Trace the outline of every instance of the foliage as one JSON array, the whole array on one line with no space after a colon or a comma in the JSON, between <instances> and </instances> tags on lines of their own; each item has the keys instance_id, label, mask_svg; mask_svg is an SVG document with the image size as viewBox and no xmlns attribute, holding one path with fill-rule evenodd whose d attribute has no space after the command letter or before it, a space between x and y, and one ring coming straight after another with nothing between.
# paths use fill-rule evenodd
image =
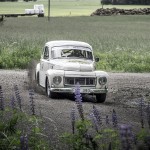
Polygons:
<instances>
[{"instance_id":1,"label":"foliage","mask_svg":"<svg viewBox=\"0 0 150 150\"><path fill-rule=\"evenodd\" d=\"M82 98L80 94L80 88L79 84L77 84L75 92L75 99L77 108L80 118L77 120L75 116L77 116L75 113L75 108L71 113L71 121L73 126L74 124L73 132L71 133L66 133L61 136L62 140L66 142L67 145L69 145L69 149L76 150L111 150L111 149L116 150L120 150L118 149L125 150L142 149L149 150L150 146L150 130L148 129L143 129L144 125L142 127L135 135L133 132L132 126L129 124L119 124L117 114L115 110L112 111L112 117L110 121L112 122L111 125L108 119L109 119L108 115L106 116L105 125L102 119L101 115L98 109L94 106L93 105L93 110L91 114L90 113L91 118L91 122L88 118L83 118L84 114L83 113L83 107L81 102ZM140 116L144 117L144 113L148 111L149 113L149 103L145 110L143 107L143 103L142 98L139 103L139 112ZM82 109L79 109L79 102L80 104L80 108L82 108ZM144 121L142 121L143 125ZM142 107L141 105L142 102Z\"/></svg>"},{"instance_id":2,"label":"foliage","mask_svg":"<svg viewBox=\"0 0 150 150\"><path fill-rule=\"evenodd\" d=\"M40 139L40 141L37 137L37 134L40 133L40 128L34 124L39 121L34 117L27 116L27 115L17 110L13 110L7 109L7 111L2 112L1 110L0 115L1 115L0 128L0 147L2 150L11 149L16 149L20 147L21 147L21 142L20 140L21 136L28 134L28 141L30 142L26 143L26 144L33 149L37 149L37 147L43 147L46 143ZM26 129L21 127L23 122L28 126L30 123L31 127L31 131L27 131L30 133L24 133ZM7 120L6 119L10 113L12 113L11 117ZM41 143L44 142L43 144Z\"/></svg>"},{"instance_id":3,"label":"foliage","mask_svg":"<svg viewBox=\"0 0 150 150\"><path fill-rule=\"evenodd\" d=\"M49 147L42 135L42 131L40 127L41 122L41 118L40 118L34 114L32 113L32 115L31 116L22 111L22 109L20 106L20 101L19 104L19 109L16 104L18 103L17 97L19 94L19 89L16 90L16 88L15 86L15 91L17 91L17 92L16 101L13 97L11 100L11 105L10 107L6 107L5 105L5 109L1 109L0 112L0 149L3 150L15 150L19 149L24 150L32 149L36 150L45 149L49 149ZM30 91L30 99L32 98L32 101L33 101L33 94L31 94L32 92ZM1 102L5 99L2 100L2 92L0 93L1 99L0 103L3 103ZM32 102L31 106L31 110L33 111L33 102Z\"/></svg>"},{"instance_id":4,"label":"foliage","mask_svg":"<svg viewBox=\"0 0 150 150\"><path fill-rule=\"evenodd\" d=\"M80 86L78 83L75 90L75 101L76 109L74 106L71 112L72 133L65 133L60 137L65 145L65 147L68 146L68 149L77 150L112 150L110 149L116 150L120 149L124 150L141 149L148 150L150 147L150 130L149 126L150 112L149 102L145 101L145 103L143 98L140 99L139 104L137 108L139 111L139 122L142 128L134 131L134 127L129 124L121 124L117 113L113 108L112 114L106 115L106 119L99 110L99 108L94 105L90 115L84 113L84 109L83 105L82 98L80 91ZM2 87L0 85L0 149L5 150L14 149L12 150L22 149L26 150L30 149L39 150L41 149L50 150L51 146L48 142L47 138L42 138L46 136L42 132L43 130L42 125L42 118L36 115L34 99L34 93L33 89L29 89L30 115L24 112L23 111L22 102L22 98L19 91L19 88L16 84L14 87L15 97L13 97L9 100L5 100ZM9 106L5 103L10 103L10 106ZM148 126L148 128L145 127Z\"/></svg>"}]
</instances>

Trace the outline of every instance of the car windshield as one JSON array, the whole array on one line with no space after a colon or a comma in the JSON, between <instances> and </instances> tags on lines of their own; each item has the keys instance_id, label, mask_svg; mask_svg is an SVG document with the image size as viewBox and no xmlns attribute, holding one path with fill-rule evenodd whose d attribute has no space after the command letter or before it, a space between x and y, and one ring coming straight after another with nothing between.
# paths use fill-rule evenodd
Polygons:
<instances>
[{"instance_id":1,"label":"car windshield","mask_svg":"<svg viewBox=\"0 0 150 150\"><path fill-rule=\"evenodd\" d=\"M91 50L87 48L79 48L81 49L77 48L53 48L52 51L52 58L73 58L88 59L93 60L93 56Z\"/></svg>"}]
</instances>

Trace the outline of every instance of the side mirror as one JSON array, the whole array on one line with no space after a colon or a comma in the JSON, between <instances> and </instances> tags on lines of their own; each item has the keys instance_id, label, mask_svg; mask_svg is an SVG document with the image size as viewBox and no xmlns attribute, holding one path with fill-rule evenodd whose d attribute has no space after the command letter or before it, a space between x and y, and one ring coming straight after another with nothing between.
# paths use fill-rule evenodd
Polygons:
<instances>
[{"instance_id":1,"label":"side mirror","mask_svg":"<svg viewBox=\"0 0 150 150\"><path fill-rule=\"evenodd\" d=\"M99 58L97 58L99 57L95 58L95 62L99 62Z\"/></svg>"}]
</instances>

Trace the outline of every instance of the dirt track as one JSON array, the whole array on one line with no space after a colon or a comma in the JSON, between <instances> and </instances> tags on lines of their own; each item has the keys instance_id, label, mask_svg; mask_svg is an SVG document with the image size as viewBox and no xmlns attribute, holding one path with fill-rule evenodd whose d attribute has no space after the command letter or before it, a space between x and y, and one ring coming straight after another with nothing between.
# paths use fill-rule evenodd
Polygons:
<instances>
[{"instance_id":1,"label":"dirt track","mask_svg":"<svg viewBox=\"0 0 150 150\"><path fill-rule=\"evenodd\" d=\"M92 110L92 106L95 105L100 111L104 119L107 114L111 117L112 110L115 109L118 115L119 123L129 123L134 125L135 127L140 126L137 107L140 98L143 96L146 101L150 100L150 73L109 73L109 90L106 102L102 104L100 104L89 102L84 102L83 105L85 114L88 116ZM42 92L37 92L39 93L35 93L36 114L44 116L46 121L45 126L46 133L51 135L52 141L53 145L57 140L58 134L62 133L66 131L71 131L70 112L75 105L74 101L66 98L61 98L56 100L47 98ZM28 91L28 72L25 70L0 70L0 84L2 87L4 93L4 97L9 99L13 93L14 95L13 86L15 84L19 85L20 94L22 97L22 102L24 110L30 112L29 100ZM8 103L4 105L9 105ZM91 100L91 98L88 99Z\"/></svg>"}]
</instances>

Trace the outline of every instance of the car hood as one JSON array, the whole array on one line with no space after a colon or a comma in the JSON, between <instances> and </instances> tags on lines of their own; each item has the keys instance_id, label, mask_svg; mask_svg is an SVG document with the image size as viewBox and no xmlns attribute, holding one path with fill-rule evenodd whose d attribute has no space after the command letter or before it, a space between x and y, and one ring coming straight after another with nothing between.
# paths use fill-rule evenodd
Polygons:
<instances>
[{"instance_id":1,"label":"car hood","mask_svg":"<svg viewBox=\"0 0 150 150\"><path fill-rule=\"evenodd\" d=\"M68 59L66 60L60 59L54 59L50 61L50 63L53 69L59 70L70 71L85 71L85 72L89 71L93 71L95 67L94 66L94 62L90 60L73 59Z\"/></svg>"}]
</instances>

